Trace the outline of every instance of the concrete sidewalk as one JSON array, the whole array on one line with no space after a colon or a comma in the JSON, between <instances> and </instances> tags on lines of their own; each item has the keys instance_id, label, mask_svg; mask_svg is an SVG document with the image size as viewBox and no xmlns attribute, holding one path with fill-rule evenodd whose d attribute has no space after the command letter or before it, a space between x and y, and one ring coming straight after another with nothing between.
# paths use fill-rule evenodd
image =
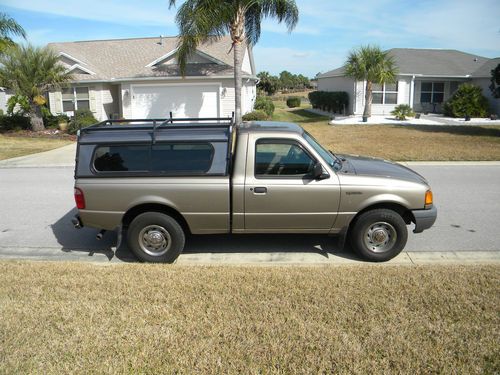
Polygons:
<instances>
[{"instance_id":1,"label":"concrete sidewalk","mask_svg":"<svg viewBox=\"0 0 500 375\"><path fill-rule=\"evenodd\" d=\"M0 168L18 168L61 167L74 167L75 163L76 149L76 142L53 150L4 160L0 160Z\"/></svg>"},{"instance_id":2,"label":"concrete sidewalk","mask_svg":"<svg viewBox=\"0 0 500 375\"><path fill-rule=\"evenodd\" d=\"M358 266L363 265L404 265L408 266L425 265L445 265L500 264L500 250L498 251L467 251L409 252L405 251L390 261L382 263L373 263L359 260L351 253L345 253L283 252L245 253L182 253L175 263L179 265L208 265L215 266L222 265L277 266L289 265L300 266L325 265L337 266L342 265ZM130 254L116 255L114 250L104 251L74 250L55 248L16 248L0 247L0 260L66 261L93 262L104 264L120 264L130 262L139 262Z\"/></svg>"}]
</instances>

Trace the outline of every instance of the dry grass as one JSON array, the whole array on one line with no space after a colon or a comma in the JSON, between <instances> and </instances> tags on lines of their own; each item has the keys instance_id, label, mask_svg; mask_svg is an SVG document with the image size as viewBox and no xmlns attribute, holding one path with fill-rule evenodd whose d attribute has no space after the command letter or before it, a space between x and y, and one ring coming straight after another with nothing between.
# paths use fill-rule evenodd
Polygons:
<instances>
[{"instance_id":1,"label":"dry grass","mask_svg":"<svg viewBox=\"0 0 500 375\"><path fill-rule=\"evenodd\" d=\"M390 125L372 125L332 126L328 125L328 118L311 114L303 109L287 110L278 104L274 117L278 121L291 121L299 124L308 131L326 147L338 153L368 155L393 160L403 161L420 160L453 161L500 160L500 126L454 126L406 125L402 126Z\"/></svg>"},{"instance_id":2,"label":"dry grass","mask_svg":"<svg viewBox=\"0 0 500 375\"><path fill-rule=\"evenodd\" d=\"M250 373L498 373L500 369L499 333L500 319L500 270L498 266L448 266L406 267L384 266L342 267L191 267L144 265L121 265L106 267L89 264L57 263L0 262L0 373Z\"/></svg>"},{"instance_id":3,"label":"dry grass","mask_svg":"<svg viewBox=\"0 0 500 375\"><path fill-rule=\"evenodd\" d=\"M0 160L46 151L60 147L71 143L70 140L43 138L17 137L7 136L0 134Z\"/></svg>"}]
</instances>

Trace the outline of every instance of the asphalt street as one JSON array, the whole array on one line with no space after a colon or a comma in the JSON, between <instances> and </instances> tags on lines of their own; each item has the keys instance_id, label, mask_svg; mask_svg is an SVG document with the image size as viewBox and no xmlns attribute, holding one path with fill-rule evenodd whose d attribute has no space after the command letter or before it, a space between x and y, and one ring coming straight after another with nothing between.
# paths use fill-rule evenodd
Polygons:
<instances>
[{"instance_id":1,"label":"asphalt street","mask_svg":"<svg viewBox=\"0 0 500 375\"><path fill-rule=\"evenodd\" d=\"M20 251L36 253L77 253L81 258L99 254L124 260L134 260L124 244L115 252L118 237L116 233L108 232L101 241L95 240L96 230L89 228L75 230L70 221L76 212L73 199L73 168L69 167L41 168L0 168L0 254L14 255ZM412 165L414 169L428 179L433 189L435 202L438 208L438 218L433 228L420 234L409 233L409 240L405 250L415 252L444 251L485 251L500 250L500 165L446 165ZM193 236L188 239L185 254L218 253L304 253L311 252L336 254L339 250L334 240L326 236L272 235L245 235L241 236Z\"/></svg>"}]
</instances>

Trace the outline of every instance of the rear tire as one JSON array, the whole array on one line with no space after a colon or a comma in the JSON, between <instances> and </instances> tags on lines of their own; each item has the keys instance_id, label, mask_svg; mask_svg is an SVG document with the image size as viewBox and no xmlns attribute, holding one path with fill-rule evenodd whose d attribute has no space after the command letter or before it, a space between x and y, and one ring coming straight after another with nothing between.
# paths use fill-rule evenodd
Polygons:
<instances>
[{"instance_id":1,"label":"rear tire","mask_svg":"<svg viewBox=\"0 0 500 375\"><path fill-rule=\"evenodd\" d=\"M175 261L183 250L185 243L185 235L183 229L175 219L165 214L156 212L146 212L135 217L128 228L127 235L127 239L128 245L135 255L142 261L156 263L171 263Z\"/></svg>"},{"instance_id":2,"label":"rear tire","mask_svg":"<svg viewBox=\"0 0 500 375\"><path fill-rule=\"evenodd\" d=\"M389 260L398 255L403 249L406 244L408 235L406 224L402 217L397 212L387 209L375 209L361 214L356 220L350 232L350 243L354 250L363 258L370 261L381 262Z\"/></svg>"}]
</instances>

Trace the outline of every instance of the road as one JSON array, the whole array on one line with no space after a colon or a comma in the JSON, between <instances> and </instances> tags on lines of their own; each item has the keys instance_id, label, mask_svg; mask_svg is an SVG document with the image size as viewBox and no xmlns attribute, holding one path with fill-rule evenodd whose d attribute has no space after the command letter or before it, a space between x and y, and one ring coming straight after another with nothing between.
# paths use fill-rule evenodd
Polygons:
<instances>
[{"instance_id":1,"label":"road","mask_svg":"<svg viewBox=\"0 0 500 375\"><path fill-rule=\"evenodd\" d=\"M120 246L116 253L117 234L109 231L100 242L95 239L96 229L75 230L69 221L75 213L73 197L73 169L69 167L52 168L10 168L0 169L0 255L14 256L18 252L38 253L78 253L80 257L90 257L96 254L104 255L109 259L134 260L125 245ZM411 167L427 178L433 188L435 201L438 207L438 218L433 228L418 235L410 233L406 250L416 252L439 251L485 251L500 250L500 165L418 165ZM196 236L188 239L185 253L275 253L282 252L297 253L310 252L335 254L339 251L335 241L325 236L244 235L240 236Z\"/></svg>"}]
</instances>

